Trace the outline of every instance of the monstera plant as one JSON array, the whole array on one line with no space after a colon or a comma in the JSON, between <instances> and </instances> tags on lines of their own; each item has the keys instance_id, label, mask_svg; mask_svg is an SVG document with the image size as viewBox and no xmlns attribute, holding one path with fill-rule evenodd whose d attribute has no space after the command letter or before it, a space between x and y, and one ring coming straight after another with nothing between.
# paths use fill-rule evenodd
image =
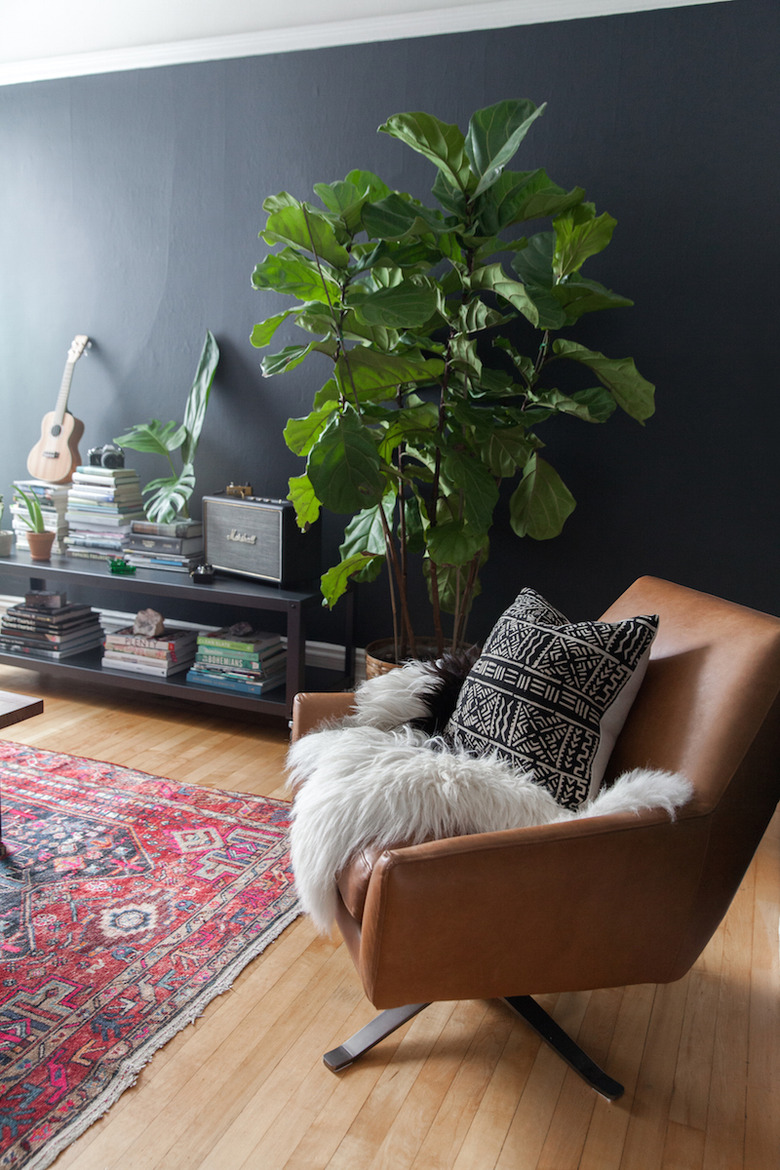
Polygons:
<instances>
[{"instance_id":1,"label":"monstera plant","mask_svg":"<svg viewBox=\"0 0 780 1170\"><path fill-rule=\"evenodd\" d=\"M261 237L272 248L253 272L255 289L290 295L295 302L255 326L251 339L255 347L267 347L282 324L293 322L307 337L263 359L264 376L291 372L306 363L325 363L308 416L290 419L283 435L289 448L307 461L304 472L290 479L289 493L302 529L314 523L322 508L349 516L338 562L322 576L323 598L333 606L351 580L370 581L387 565L390 577L396 660L415 654L416 637L407 590L412 565L422 566L432 607L429 628L444 647L444 612L452 615L447 638L460 643L485 559L502 481L510 481L509 521L516 535L541 540L556 537L576 503L542 449L551 420L565 414L590 424L604 423L618 406L641 424L652 414L654 389L628 357L612 358L568 336L585 313L633 304L582 273L583 263L609 245L616 221L586 201L583 188L562 189L542 170L506 169L544 107L527 100L506 100L474 113L465 132L426 113L397 113L378 129L423 155L434 167L433 206L389 187L369 170L352 170L343 181L315 184L318 206L283 192L264 201L267 218ZM524 225L546 219L548 229L522 235Z\"/></svg>"},{"instance_id":2,"label":"monstera plant","mask_svg":"<svg viewBox=\"0 0 780 1170\"><path fill-rule=\"evenodd\" d=\"M219 349L213 334L207 330L193 383L190 389L185 407L183 422L152 420L148 423L135 424L125 433L115 438L114 442L140 452L153 453L167 459L169 474L150 481L142 490L148 497L143 507L149 519L158 522L169 522L179 518L189 519L189 503L195 488L194 460L204 422L212 385L219 359ZM181 466L177 467L171 455L178 452Z\"/></svg>"}]
</instances>

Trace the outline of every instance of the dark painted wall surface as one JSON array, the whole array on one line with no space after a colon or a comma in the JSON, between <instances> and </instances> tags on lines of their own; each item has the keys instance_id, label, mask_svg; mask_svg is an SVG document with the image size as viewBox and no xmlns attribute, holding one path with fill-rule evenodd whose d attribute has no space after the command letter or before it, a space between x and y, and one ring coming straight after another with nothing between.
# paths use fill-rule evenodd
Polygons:
<instances>
[{"instance_id":1,"label":"dark painted wall surface","mask_svg":"<svg viewBox=\"0 0 780 1170\"><path fill-rule=\"evenodd\" d=\"M511 95L549 104L513 165L525 169L542 164L559 184L585 186L588 197L619 220L612 245L587 271L635 301L635 308L590 317L584 340L612 355L629 354L657 387L657 413L643 429L623 415L602 428L558 421L548 432L548 454L580 502L560 539L546 543L520 542L502 525L497 529L470 633L480 637L521 586L533 584L574 617L594 615L636 576L649 571L777 613L778 566L777 192L780 188L777 130L780 9L774 0L736 0L727 4L30 84L0 89L0 397L0 491L25 472L26 453L38 437L41 414L53 407L69 342L78 331L94 338L94 350L75 369L70 406L86 423L85 447L106 441L132 422L180 417L206 327L213 329L223 352L199 453L198 491L217 491L230 479L251 481L258 494L285 495L287 476L301 469L280 438L285 420L306 411L313 386L306 369L270 381L260 378L258 353L248 343L251 327L275 307L250 287L250 273L265 248L257 238L264 196L285 189L305 199L316 181L341 177L355 165L373 169L392 184L427 199L434 168L375 128L394 111L422 109L465 126L472 110ZM360 641L385 633L381 588L371 586L358 597ZM145 481L163 470L151 457L132 456ZM341 532L332 517L325 525L325 549L335 549ZM338 627L324 614L318 637Z\"/></svg>"}]
</instances>

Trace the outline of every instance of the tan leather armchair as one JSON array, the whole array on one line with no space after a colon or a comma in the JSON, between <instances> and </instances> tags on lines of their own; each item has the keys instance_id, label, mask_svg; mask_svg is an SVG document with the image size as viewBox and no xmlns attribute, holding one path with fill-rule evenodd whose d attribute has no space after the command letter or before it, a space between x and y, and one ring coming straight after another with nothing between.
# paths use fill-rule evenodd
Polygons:
<instances>
[{"instance_id":1,"label":"tan leather armchair","mask_svg":"<svg viewBox=\"0 0 780 1170\"><path fill-rule=\"evenodd\" d=\"M371 1003L388 1011L324 1059L335 1071L347 1065L431 1001L503 997L603 1095L615 1099L623 1088L597 1068L530 997L535 994L676 981L690 969L725 914L780 798L780 619L658 579L642 577L602 615L612 621L642 613L659 613L660 624L647 675L610 761L607 780L633 767L648 766L682 772L694 785L694 797L672 824L663 813L623 814L437 841L358 855L340 874L338 923ZM351 696L302 694L294 701L293 738L351 706Z\"/></svg>"}]
</instances>

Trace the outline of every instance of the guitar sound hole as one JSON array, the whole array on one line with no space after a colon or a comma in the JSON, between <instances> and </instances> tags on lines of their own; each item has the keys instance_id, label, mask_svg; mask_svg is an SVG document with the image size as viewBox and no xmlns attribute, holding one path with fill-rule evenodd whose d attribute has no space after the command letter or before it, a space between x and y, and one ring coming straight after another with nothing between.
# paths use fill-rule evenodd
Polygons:
<instances>
[{"instance_id":1,"label":"guitar sound hole","mask_svg":"<svg viewBox=\"0 0 780 1170\"><path fill-rule=\"evenodd\" d=\"M50 430L51 435L56 437L61 433L62 427L56 424L51 427L51 432Z\"/></svg>"}]
</instances>

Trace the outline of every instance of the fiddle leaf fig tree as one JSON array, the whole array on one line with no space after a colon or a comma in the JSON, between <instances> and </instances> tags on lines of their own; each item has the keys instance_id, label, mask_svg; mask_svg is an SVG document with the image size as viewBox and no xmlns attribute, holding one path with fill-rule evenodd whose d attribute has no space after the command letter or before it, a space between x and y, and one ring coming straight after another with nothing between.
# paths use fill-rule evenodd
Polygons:
<instances>
[{"instance_id":1,"label":"fiddle leaf fig tree","mask_svg":"<svg viewBox=\"0 0 780 1170\"><path fill-rule=\"evenodd\" d=\"M489 536L503 480L511 482L510 523L517 535L543 540L557 536L576 502L543 451L540 434L557 414L603 424L618 406L641 424L653 413L653 388L627 357L611 358L568 337L585 313L633 304L582 273L584 263L609 245L616 221L586 201L582 187L560 188L543 170L513 171L506 169L544 108L526 100L505 100L473 114L466 133L426 113L397 113L378 129L423 155L436 168L432 206L389 187L371 171L352 170L343 181L315 184L319 206L282 193L264 201L267 220L260 237L272 248L253 272L255 289L288 295L295 303L254 326L252 344L268 348L280 326L291 322L303 332L302 340L265 356L261 368L266 377L318 362L323 368L308 416L290 419L283 435L289 448L306 461L303 473L290 479L289 494L303 530L316 521L322 508L349 516L338 564L323 574L323 600L333 606L352 580L372 580L388 565L398 660L416 651L407 590L411 567L422 559L439 647L444 645L443 613L452 614L449 637L459 643L489 549ZM523 224L547 219L548 228L525 236Z\"/></svg>"}]
</instances>

